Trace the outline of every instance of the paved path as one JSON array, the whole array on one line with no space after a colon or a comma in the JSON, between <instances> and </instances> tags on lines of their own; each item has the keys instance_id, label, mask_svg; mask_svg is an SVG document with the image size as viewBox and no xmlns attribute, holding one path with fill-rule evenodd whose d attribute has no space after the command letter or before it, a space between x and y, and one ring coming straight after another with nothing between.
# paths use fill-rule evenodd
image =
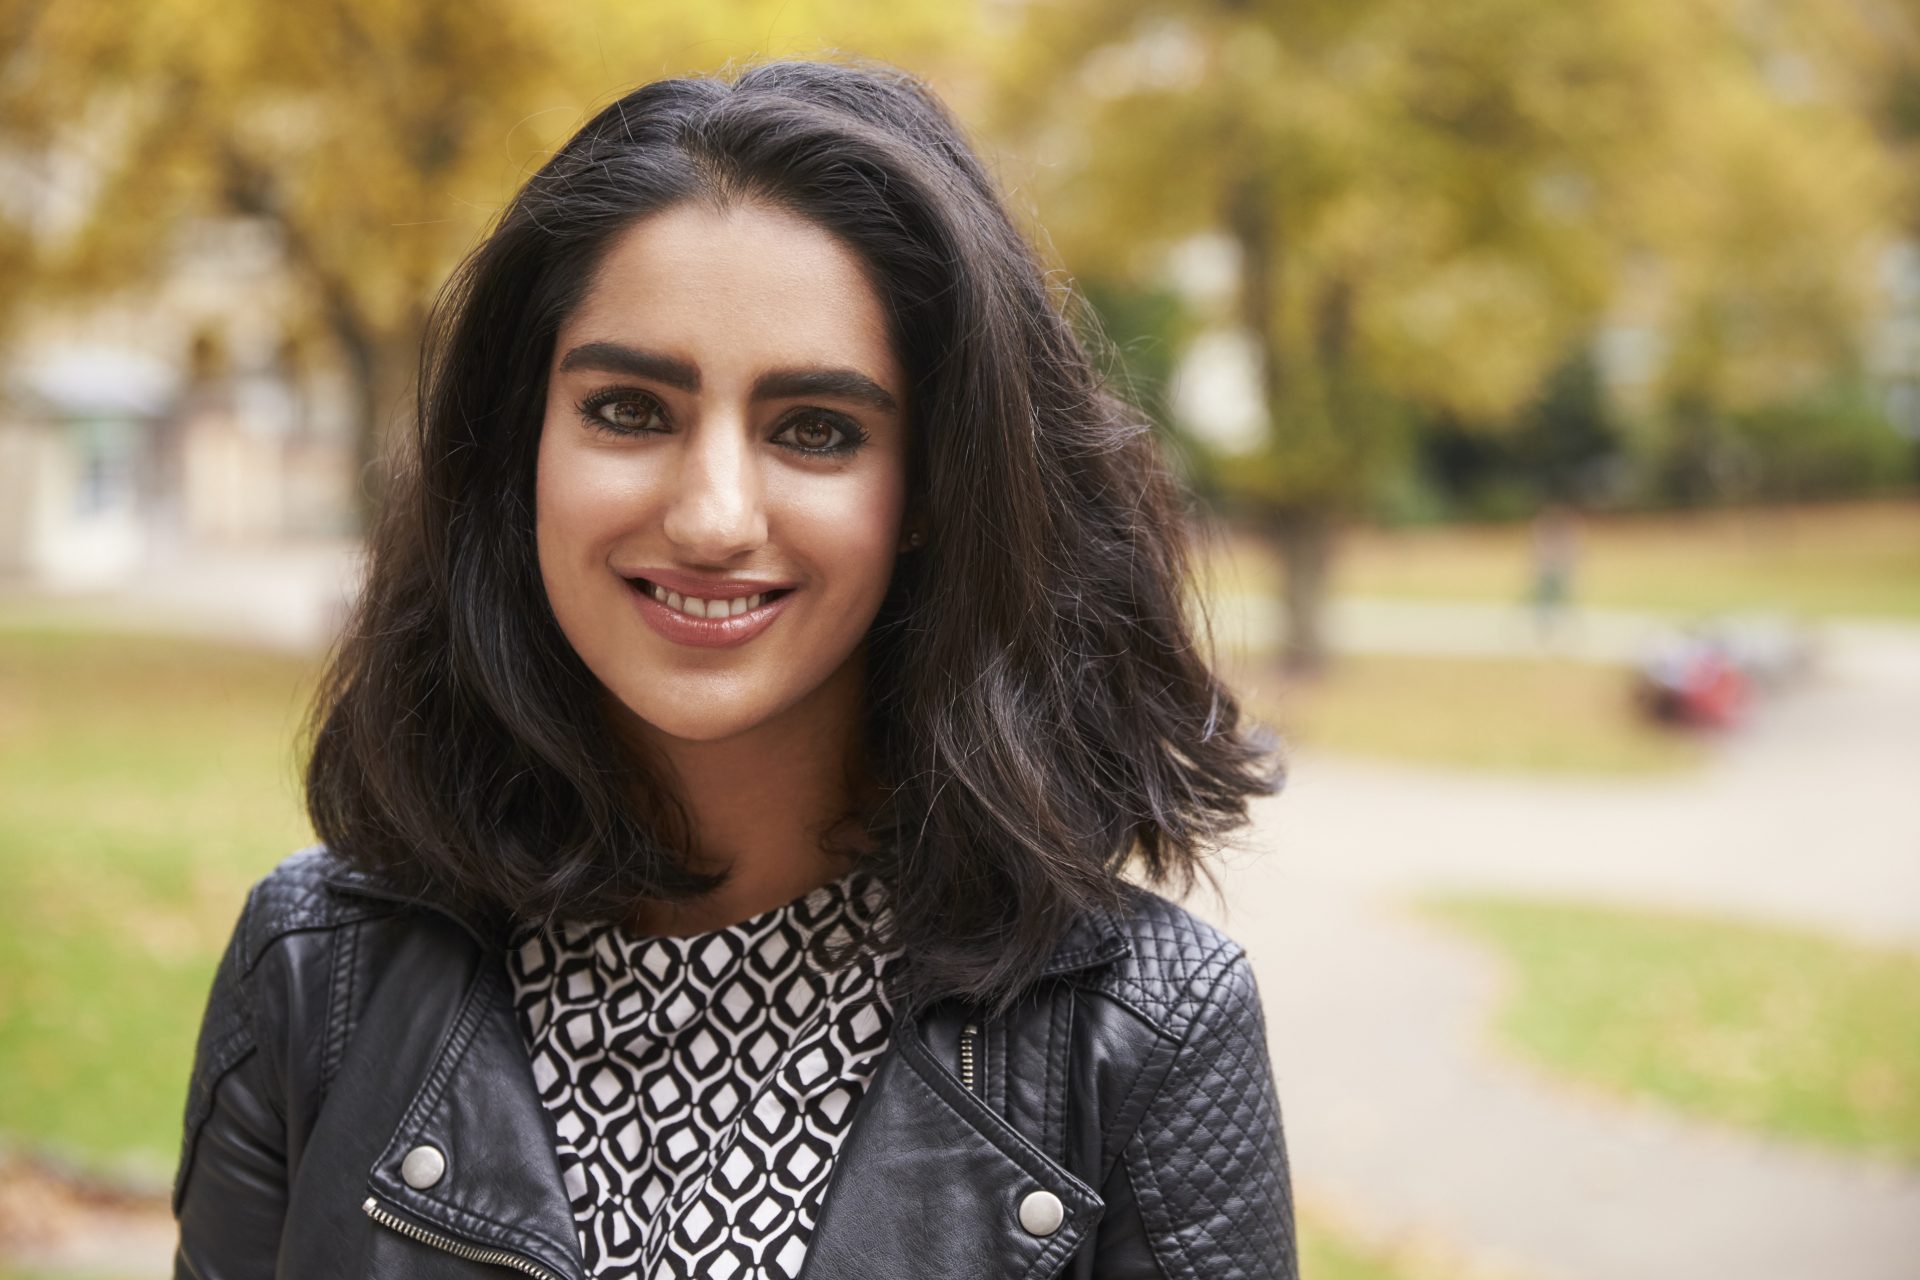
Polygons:
<instances>
[{"instance_id":1,"label":"paved path","mask_svg":"<svg viewBox=\"0 0 1920 1280\"><path fill-rule=\"evenodd\" d=\"M1577 1091L1499 1053L1486 1034L1503 986L1500 968L1470 943L1410 918L1373 894L1302 874L1274 858L1268 870L1241 869L1232 876L1237 907L1225 922L1257 958L1294 1174L1302 1200L1336 1205L1341 1219L1381 1242L1410 1237L1450 1241L1458 1255L1494 1272L1550 1280L1812 1280L1911 1280L1920 1270L1920 1177L1880 1164L1820 1154L1682 1120L1659 1109Z\"/></svg>"},{"instance_id":2,"label":"paved path","mask_svg":"<svg viewBox=\"0 0 1920 1280\"><path fill-rule=\"evenodd\" d=\"M1548 783L1299 757L1287 794L1260 807L1254 832L1223 878L1233 908L1223 917L1206 894L1193 904L1246 943L1259 968L1298 1187L1370 1235L1445 1239L1493 1273L1579 1280L1802 1280L1911 1280L1920 1274L1920 1172L1781 1144L1569 1086L1502 1054L1487 1034L1504 975L1490 953L1412 916L1399 904L1424 887L1507 888L1744 914L1920 948L1920 806L1911 802L1920 771L1920 634L1891 627L1835 631L1821 676L1781 698L1699 778L1651 783Z\"/></svg>"},{"instance_id":3,"label":"paved path","mask_svg":"<svg viewBox=\"0 0 1920 1280\"><path fill-rule=\"evenodd\" d=\"M1920 947L1920 684L1905 691L1834 677L1765 705L1745 735L1733 739L1701 774L1654 781L1523 779L1324 758L1299 759L1288 791L1266 811L1276 838L1303 874L1390 894L1424 888L1515 888L1615 900L1657 902L1812 926L1859 938Z\"/></svg>"}]
</instances>

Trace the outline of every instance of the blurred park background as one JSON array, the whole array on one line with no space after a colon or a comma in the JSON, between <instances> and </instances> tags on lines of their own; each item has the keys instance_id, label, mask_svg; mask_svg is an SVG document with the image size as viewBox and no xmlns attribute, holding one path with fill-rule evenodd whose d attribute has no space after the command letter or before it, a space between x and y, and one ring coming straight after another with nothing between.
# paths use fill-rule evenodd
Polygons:
<instances>
[{"instance_id":1,"label":"blurred park background","mask_svg":"<svg viewBox=\"0 0 1920 1280\"><path fill-rule=\"evenodd\" d=\"M1206 616L1235 687L1287 740L1292 778L1195 906L1247 944L1261 975L1311 1279L1920 1277L1920 7L1911 0L1204 0L933 0L541 5L521 0L144 0L139 4L0 0L0 877L0 1275L160 1275L172 1241L165 1210L194 1035L212 970L248 884L309 837L297 790L304 700L356 583L358 540L392 434L406 429L420 333L438 285L521 181L594 110L642 81L780 56L871 55L926 76L978 140L1114 381L1151 412L1198 494Z\"/></svg>"}]
</instances>

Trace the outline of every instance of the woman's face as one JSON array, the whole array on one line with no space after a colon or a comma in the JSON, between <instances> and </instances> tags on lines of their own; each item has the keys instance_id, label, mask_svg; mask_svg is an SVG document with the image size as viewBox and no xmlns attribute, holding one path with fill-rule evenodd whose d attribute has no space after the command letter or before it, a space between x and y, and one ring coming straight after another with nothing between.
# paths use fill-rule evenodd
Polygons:
<instances>
[{"instance_id":1,"label":"woman's face","mask_svg":"<svg viewBox=\"0 0 1920 1280\"><path fill-rule=\"evenodd\" d=\"M645 218L618 236L581 304L557 334L538 455L535 530L544 585L559 627L589 669L647 732L689 741L719 742L806 706L810 696L857 682L862 641L883 600L902 543L907 471L906 384L882 305L853 251L812 222L750 203L722 213L688 203Z\"/></svg>"}]
</instances>

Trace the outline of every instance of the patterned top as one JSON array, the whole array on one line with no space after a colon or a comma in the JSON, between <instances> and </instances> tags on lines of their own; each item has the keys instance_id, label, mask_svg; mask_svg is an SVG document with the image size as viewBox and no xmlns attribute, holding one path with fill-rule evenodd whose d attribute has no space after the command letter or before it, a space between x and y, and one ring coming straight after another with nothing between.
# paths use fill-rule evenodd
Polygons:
<instances>
[{"instance_id":1,"label":"patterned top","mask_svg":"<svg viewBox=\"0 0 1920 1280\"><path fill-rule=\"evenodd\" d=\"M544 1104L555 1123L559 1158L588 1275L651 1280L669 1277L795 1277L803 1262L834 1156L890 1037L892 1008L883 981L900 952L868 953L833 974L808 959L803 944L817 932L873 922L884 910L884 884L863 868L801 897L726 928L689 937L639 936L613 924L566 924L533 935L507 952L518 1018Z\"/></svg>"}]
</instances>

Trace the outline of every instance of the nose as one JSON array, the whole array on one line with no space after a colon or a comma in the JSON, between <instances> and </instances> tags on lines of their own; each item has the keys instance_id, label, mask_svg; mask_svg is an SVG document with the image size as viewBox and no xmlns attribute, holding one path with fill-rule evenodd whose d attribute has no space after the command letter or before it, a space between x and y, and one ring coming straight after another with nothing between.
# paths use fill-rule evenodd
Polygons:
<instances>
[{"instance_id":1,"label":"nose","mask_svg":"<svg viewBox=\"0 0 1920 1280\"><path fill-rule=\"evenodd\" d=\"M667 507L664 533L689 561L724 563L765 543L767 532L761 474L744 425L717 415L682 437L686 441L674 493Z\"/></svg>"}]
</instances>

